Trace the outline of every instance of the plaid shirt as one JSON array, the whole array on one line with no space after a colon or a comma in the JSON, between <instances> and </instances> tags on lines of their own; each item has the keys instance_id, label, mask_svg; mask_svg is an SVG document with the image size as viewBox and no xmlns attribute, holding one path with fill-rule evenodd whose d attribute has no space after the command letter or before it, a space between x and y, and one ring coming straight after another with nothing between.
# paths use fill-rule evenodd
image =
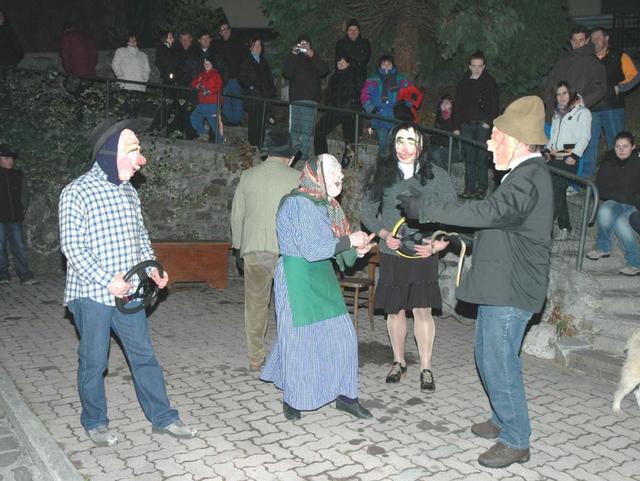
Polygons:
<instances>
[{"instance_id":1,"label":"plaid shirt","mask_svg":"<svg viewBox=\"0 0 640 481\"><path fill-rule=\"evenodd\" d=\"M134 187L127 181L117 186L107 180L107 175L96 162L91 170L73 181L61 192L59 208L61 249L67 260L67 274L64 298L64 305L77 298L89 298L99 303L111 306L115 305L115 297L109 293L107 288L117 274L126 272L141 261L155 258L141 212L140 200ZM132 284L137 287L138 279L131 279Z\"/></svg>"}]
</instances>

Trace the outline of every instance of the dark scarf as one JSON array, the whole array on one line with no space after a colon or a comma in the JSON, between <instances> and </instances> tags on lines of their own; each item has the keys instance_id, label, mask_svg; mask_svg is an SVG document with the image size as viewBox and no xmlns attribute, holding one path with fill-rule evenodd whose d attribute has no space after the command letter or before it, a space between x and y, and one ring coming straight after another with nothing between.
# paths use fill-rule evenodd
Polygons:
<instances>
[{"instance_id":1,"label":"dark scarf","mask_svg":"<svg viewBox=\"0 0 640 481\"><path fill-rule=\"evenodd\" d=\"M381 77L383 82L382 87L381 100L388 103L389 99L390 92L399 90L398 89L397 69L394 66L386 75L381 68L378 68L378 72Z\"/></svg>"}]
</instances>

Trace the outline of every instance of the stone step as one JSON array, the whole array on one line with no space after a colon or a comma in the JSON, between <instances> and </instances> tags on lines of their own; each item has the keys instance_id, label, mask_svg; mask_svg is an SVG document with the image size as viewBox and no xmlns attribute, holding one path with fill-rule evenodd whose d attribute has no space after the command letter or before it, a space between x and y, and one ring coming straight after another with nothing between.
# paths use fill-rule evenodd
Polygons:
<instances>
[{"instance_id":1,"label":"stone step","mask_svg":"<svg viewBox=\"0 0 640 481\"><path fill-rule=\"evenodd\" d=\"M601 292L603 302L600 306L599 311L600 313L615 315L616 314L627 314L632 315L640 312L640 304L638 301L638 289L630 289L625 286L620 288L604 288Z\"/></svg>"},{"instance_id":2,"label":"stone step","mask_svg":"<svg viewBox=\"0 0 640 481\"><path fill-rule=\"evenodd\" d=\"M582 349L570 352L567 357L567 367L578 370L600 379L617 382L620 376L620 370L624 361L624 356L612 354L610 352L598 349Z\"/></svg>"},{"instance_id":3,"label":"stone step","mask_svg":"<svg viewBox=\"0 0 640 481\"><path fill-rule=\"evenodd\" d=\"M614 354L623 355L628 340L635 331L640 328L640 315L627 313L607 315L600 313L592 319L593 329L595 333L593 340L593 344L594 348L604 350Z\"/></svg>"}]
</instances>

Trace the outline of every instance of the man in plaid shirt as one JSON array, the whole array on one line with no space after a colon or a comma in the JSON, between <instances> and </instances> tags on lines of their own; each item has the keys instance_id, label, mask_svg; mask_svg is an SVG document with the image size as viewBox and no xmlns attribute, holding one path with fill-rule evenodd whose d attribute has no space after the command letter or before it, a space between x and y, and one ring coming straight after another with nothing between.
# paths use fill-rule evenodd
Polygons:
<instances>
[{"instance_id":1,"label":"man in plaid shirt","mask_svg":"<svg viewBox=\"0 0 640 481\"><path fill-rule=\"evenodd\" d=\"M95 161L91 169L64 188L59 203L61 248L67 260L67 276L64 297L64 303L72 313L80 336L78 378L78 385L82 407L81 423L94 443L101 446L114 446L119 439L108 427L107 409L103 374L107 367L111 330L119 337L130 365L137 396L145 415L152 423L154 432L164 433L180 438L193 438L197 431L183 424L176 410L171 408L167 395L162 370L154 353L149 334L147 318L144 309L132 314L124 314L115 308L115 298L124 296L133 290L133 285L124 280L123 273L142 261L155 258L142 216L139 196L128 180L147 162L141 154L139 142L132 130L126 128L132 121L113 122L109 119L97 129L92 157ZM154 268L149 276L163 289L168 280L167 272L162 278ZM133 307L135 300L126 306Z\"/></svg>"}]
</instances>

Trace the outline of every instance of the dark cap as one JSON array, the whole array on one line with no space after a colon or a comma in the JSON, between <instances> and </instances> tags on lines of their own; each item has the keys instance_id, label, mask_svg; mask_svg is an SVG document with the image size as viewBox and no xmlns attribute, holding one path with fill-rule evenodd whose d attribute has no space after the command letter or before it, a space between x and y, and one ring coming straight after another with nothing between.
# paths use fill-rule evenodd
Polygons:
<instances>
[{"instance_id":1,"label":"dark cap","mask_svg":"<svg viewBox=\"0 0 640 481\"><path fill-rule=\"evenodd\" d=\"M357 19L353 18L346 23L346 27L347 31L350 27L354 26L358 28L359 29L361 29L360 25Z\"/></svg>"},{"instance_id":2,"label":"dark cap","mask_svg":"<svg viewBox=\"0 0 640 481\"><path fill-rule=\"evenodd\" d=\"M140 123L135 119L127 119L119 121L113 118L106 118L95 127L88 135L88 143L92 149L91 160L95 160L100 150L107 140L114 134L127 128L132 130Z\"/></svg>"},{"instance_id":3,"label":"dark cap","mask_svg":"<svg viewBox=\"0 0 640 481\"><path fill-rule=\"evenodd\" d=\"M298 154L299 150L295 147L293 145L291 141L291 137L289 133L285 131L274 131L270 130L265 132L265 136L262 148L262 152L271 156L290 158Z\"/></svg>"},{"instance_id":4,"label":"dark cap","mask_svg":"<svg viewBox=\"0 0 640 481\"><path fill-rule=\"evenodd\" d=\"M15 159L17 159L18 155L8 144L3 143L1 144L0 145L0 156L7 157L11 157Z\"/></svg>"}]
</instances>

